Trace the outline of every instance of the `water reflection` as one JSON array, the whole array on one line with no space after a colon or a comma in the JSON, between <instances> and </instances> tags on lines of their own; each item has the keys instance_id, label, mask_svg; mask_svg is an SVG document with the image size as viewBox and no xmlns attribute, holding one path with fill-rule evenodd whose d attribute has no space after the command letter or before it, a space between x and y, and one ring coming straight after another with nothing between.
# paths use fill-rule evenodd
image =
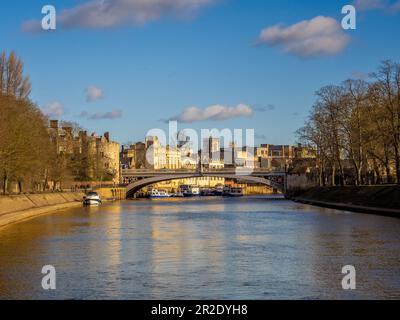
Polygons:
<instances>
[{"instance_id":1,"label":"water reflection","mask_svg":"<svg viewBox=\"0 0 400 320\"><path fill-rule=\"evenodd\" d=\"M317 208L285 201L271 201L261 198L222 199L210 198L201 201L197 199L182 199L151 201L131 201L107 204L99 208L81 208L41 217L0 230L0 298L55 299L169 299L206 298L210 299L329 298L400 298L400 220ZM57 290L49 293L41 289L41 267L47 264L53 264L57 270ZM341 267L348 264L354 265L357 270L357 291L346 292L341 289Z\"/></svg>"}]
</instances>

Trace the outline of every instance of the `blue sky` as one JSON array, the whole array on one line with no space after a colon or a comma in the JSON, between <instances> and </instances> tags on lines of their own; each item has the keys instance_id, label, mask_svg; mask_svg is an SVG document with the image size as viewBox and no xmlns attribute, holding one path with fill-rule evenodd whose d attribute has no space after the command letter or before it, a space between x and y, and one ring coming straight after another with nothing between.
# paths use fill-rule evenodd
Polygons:
<instances>
[{"instance_id":1,"label":"blue sky","mask_svg":"<svg viewBox=\"0 0 400 320\"><path fill-rule=\"evenodd\" d=\"M381 60L388 59L400 61L400 43L396 37L400 32L400 14L395 1L358 0L357 30L337 30L331 25L333 31L327 35L327 45L315 54L304 53L304 46L299 49L291 36L282 40L282 36L301 26L295 24L304 21L308 23L318 16L325 17L320 22L327 25L335 19L339 25L342 18L341 8L352 1L323 1L191 0L195 6L182 9L182 0L149 0L144 16L113 10L110 25L104 25L105 17L95 17L89 21L82 17L81 7L90 1L63 0L29 1L2 1L0 16L0 50L15 51L24 60L26 73L30 75L33 89L31 97L42 108L64 109L60 119L76 121L91 132L110 131L114 139L122 143L142 140L149 129L169 127L162 121L181 115L185 108L193 107L202 120L181 124L179 128L255 128L258 143L288 144L296 141L294 131L303 124L314 101L314 92L323 85L340 82L354 75L367 74L375 70ZM59 20L56 31L36 33L21 30L28 20L42 20L41 7L49 3L56 7ZM279 25L278 30L256 46L262 30ZM213 120L212 113L216 104L226 115ZM115 0L115 2L132 2L136 11L144 10L134 5L137 0ZM251 113L239 111L238 105L249 106ZM92 86L92 101L88 101L87 88ZM71 9L69 18L62 10Z\"/></svg>"}]
</instances>

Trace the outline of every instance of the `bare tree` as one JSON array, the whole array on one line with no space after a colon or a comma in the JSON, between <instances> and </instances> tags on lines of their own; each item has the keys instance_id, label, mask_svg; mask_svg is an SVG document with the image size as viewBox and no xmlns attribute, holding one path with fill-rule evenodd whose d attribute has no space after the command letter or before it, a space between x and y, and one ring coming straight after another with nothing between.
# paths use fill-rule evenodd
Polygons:
<instances>
[{"instance_id":1,"label":"bare tree","mask_svg":"<svg viewBox=\"0 0 400 320\"><path fill-rule=\"evenodd\" d=\"M0 95L0 171L2 175L3 192L6 192L10 181L17 181L21 192L24 182L35 180L34 178L41 180L48 164L47 160L48 150L50 143L48 134L46 128L46 120L38 108L28 101L22 100L17 100L14 96Z\"/></svg>"},{"instance_id":2,"label":"bare tree","mask_svg":"<svg viewBox=\"0 0 400 320\"><path fill-rule=\"evenodd\" d=\"M7 57L6 53L2 52L0 55L0 93L7 95L12 95L19 99L27 99L31 91L31 86L29 76L23 76L23 62L16 56L15 52L11 52L11 54Z\"/></svg>"},{"instance_id":3,"label":"bare tree","mask_svg":"<svg viewBox=\"0 0 400 320\"><path fill-rule=\"evenodd\" d=\"M362 80L347 80L343 85L343 97L342 114L339 120L343 129L345 136L345 142L343 145L348 157L353 164L356 175L356 185L362 185L362 172L365 167L367 158L365 153L366 137L367 109L368 89L368 83Z\"/></svg>"},{"instance_id":4,"label":"bare tree","mask_svg":"<svg viewBox=\"0 0 400 320\"><path fill-rule=\"evenodd\" d=\"M394 153L395 173L396 171L397 184L400 184L400 64L390 61L383 61L377 73L372 74L376 81L376 94L375 99L379 102L379 106L382 110L385 120L388 125L388 131L390 140L393 148Z\"/></svg>"},{"instance_id":5,"label":"bare tree","mask_svg":"<svg viewBox=\"0 0 400 320\"><path fill-rule=\"evenodd\" d=\"M385 182L382 176L386 176L386 182L392 183L392 172L395 172L397 183L400 184L400 65L391 61L383 61L377 73L372 74L372 83L360 80L348 80L339 86L332 85L324 87L316 92L317 100L304 127L297 132L299 139L304 143L314 146L317 150L317 162L320 169L320 185L324 185L321 179L325 179L326 171L330 167L331 184L336 185L336 177L338 172L340 185L352 182L359 185L371 180L371 171L374 176L374 182ZM352 168L354 173L350 173Z\"/></svg>"}]
</instances>

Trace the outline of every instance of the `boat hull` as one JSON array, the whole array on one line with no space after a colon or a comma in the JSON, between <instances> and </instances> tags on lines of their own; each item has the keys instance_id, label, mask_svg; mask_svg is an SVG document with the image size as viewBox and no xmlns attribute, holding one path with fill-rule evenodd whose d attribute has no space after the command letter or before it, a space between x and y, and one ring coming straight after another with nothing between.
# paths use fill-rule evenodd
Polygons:
<instances>
[{"instance_id":1,"label":"boat hull","mask_svg":"<svg viewBox=\"0 0 400 320\"><path fill-rule=\"evenodd\" d=\"M163 196L159 195L161 196L149 196L150 199L157 199L166 198L170 198L170 196Z\"/></svg>"},{"instance_id":2,"label":"boat hull","mask_svg":"<svg viewBox=\"0 0 400 320\"><path fill-rule=\"evenodd\" d=\"M87 199L88 200L84 200L83 204L86 206L98 206L102 204L103 203L99 200L95 200Z\"/></svg>"},{"instance_id":3,"label":"boat hull","mask_svg":"<svg viewBox=\"0 0 400 320\"><path fill-rule=\"evenodd\" d=\"M192 193L184 193L184 195L183 196L187 198L196 196Z\"/></svg>"},{"instance_id":4,"label":"boat hull","mask_svg":"<svg viewBox=\"0 0 400 320\"><path fill-rule=\"evenodd\" d=\"M226 197L242 197L245 195L241 194L236 194L228 193L223 195Z\"/></svg>"}]
</instances>

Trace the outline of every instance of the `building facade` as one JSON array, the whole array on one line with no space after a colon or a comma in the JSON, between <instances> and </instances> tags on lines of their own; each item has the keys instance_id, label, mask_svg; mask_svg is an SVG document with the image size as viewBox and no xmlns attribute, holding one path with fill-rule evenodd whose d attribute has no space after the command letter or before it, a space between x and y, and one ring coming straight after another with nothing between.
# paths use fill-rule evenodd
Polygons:
<instances>
[{"instance_id":1,"label":"building facade","mask_svg":"<svg viewBox=\"0 0 400 320\"><path fill-rule=\"evenodd\" d=\"M82 167L81 174L85 177L75 177L75 179L86 178L93 180L103 179L115 183L119 183L121 178L120 163L120 145L116 142L110 140L110 135L107 131L103 136L98 136L94 133L89 137L86 131L75 132L79 129L68 126L59 127L59 122L56 120L51 120L48 130L49 134L58 154L77 161L74 165Z\"/></svg>"}]
</instances>

